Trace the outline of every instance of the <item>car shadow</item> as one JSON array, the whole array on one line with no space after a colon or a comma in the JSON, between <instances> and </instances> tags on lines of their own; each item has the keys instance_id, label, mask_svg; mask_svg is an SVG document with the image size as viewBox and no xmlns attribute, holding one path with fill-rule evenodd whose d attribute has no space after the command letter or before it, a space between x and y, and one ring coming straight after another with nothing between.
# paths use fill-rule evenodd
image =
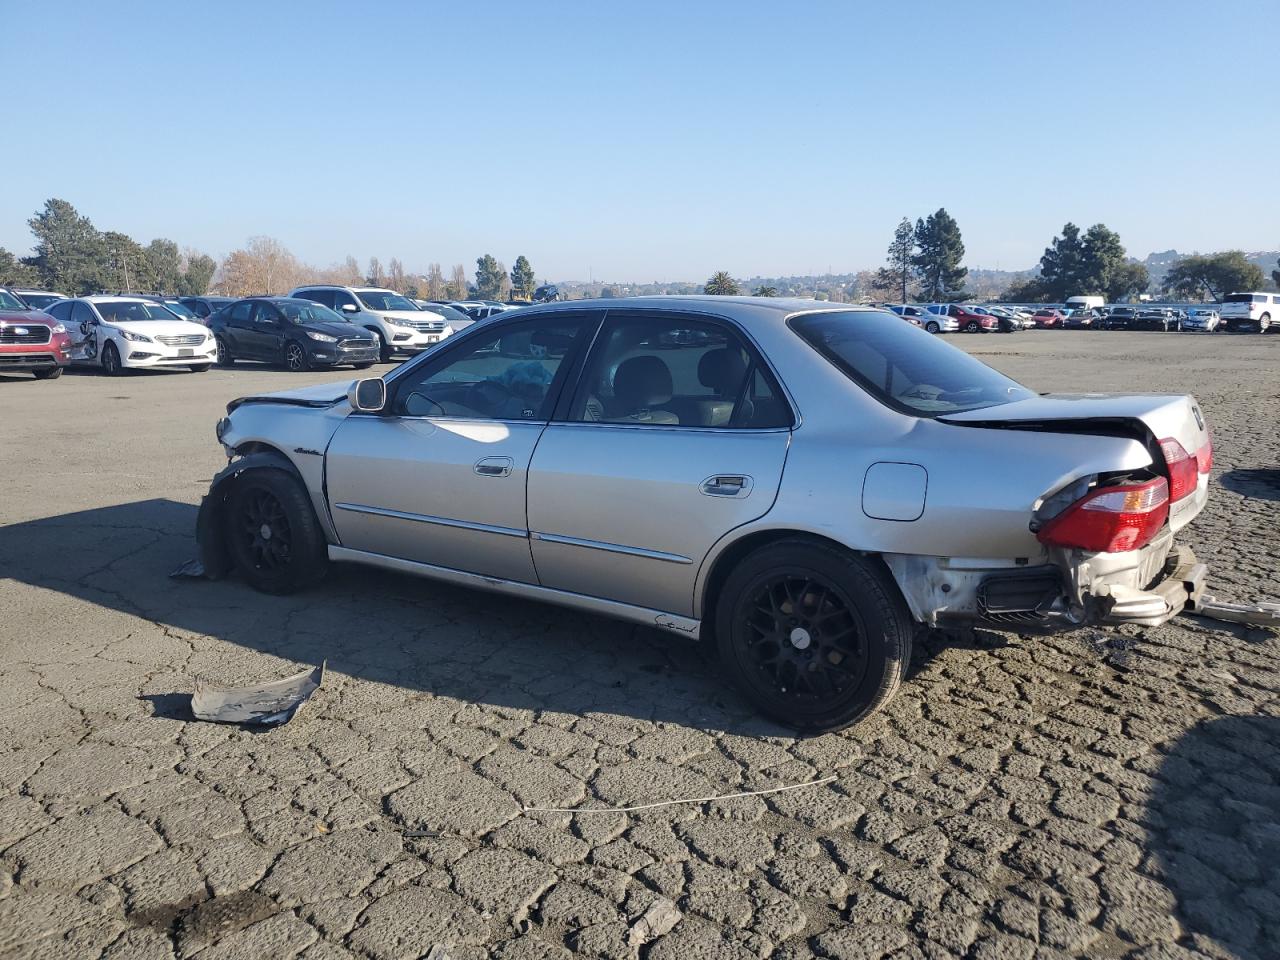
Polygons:
<instances>
[{"instance_id":1,"label":"car shadow","mask_svg":"<svg viewBox=\"0 0 1280 960\"><path fill-rule=\"evenodd\" d=\"M1251 499L1280 500L1280 468L1237 468L1221 474L1218 479L1222 486L1231 491Z\"/></svg>"},{"instance_id":2,"label":"car shadow","mask_svg":"<svg viewBox=\"0 0 1280 960\"><path fill-rule=\"evenodd\" d=\"M194 505L153 498L0 527L0 576L158 623L166 630L221 639L251 650L303 664L328 663L329 670L375 682L494 706L577 714L596 712L767 736L790 736L794 733L761 718L728 685L698 643L651 628L356 565L334 565L319 588L286 597L261 595L239 580L170 579L169 574L196 555ZM154 715L181 719L191 678L173 676L174 690L149 695ZM264 663L260 671L241 662L235 665L241 676L265 681L281 674L280 663ZM101 621L85 616L86 630Z\"/></svg>"},{"instance_id":3,"label":"car shadow","mask_svg":"<svg viewBox=\"0 0 1280 960\"><path fill-rule=\"evenodd\" d=\"M1219 956L1221 952L1206 948L1198 939L1209 938L1234 957L1259 958L1273 956L1280 941L1280 750L1280 716L1224 716L1202 721L1169 746L1155 775L1155 787L1146 811L1151 870L1177 899L1173 912L1184 934L1204 954Z\"/></svg>"}]
</instances>

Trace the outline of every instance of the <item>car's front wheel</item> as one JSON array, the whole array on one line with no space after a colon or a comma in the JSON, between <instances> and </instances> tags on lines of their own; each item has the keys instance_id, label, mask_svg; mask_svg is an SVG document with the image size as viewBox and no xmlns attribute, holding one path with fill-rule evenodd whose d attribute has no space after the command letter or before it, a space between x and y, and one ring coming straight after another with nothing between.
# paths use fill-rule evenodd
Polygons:
<instances>
[{"instance_id":1,"label":"car's front wheel","mask_svg":"<svg viewBox=\"0 0 1280 960\"><path fill-rule=\"evenodd\" d=\"M930 321L926 323L925 329L932 334L937 334L940 330L939 324L935 321Z\"/></svg>"},{"instance_id":2,"label":"car's front wheel","mask_svg":"<svg viewBox=\"0 0 1280 960\"><path fill-rule=\"evenodd\" d=\"M56 366L55 367L38 369L33 371L35 378L43 380L56 379L62 376L64 367Z\"/></svg>"},{"instance_id":3,"label":"car's front wheel","mask_svg":"<svg viewBox=\"0 0 1280 960\"><path fill-rule=\"evenodd\" d=\"M729 575L715 605L715 628L720 659L728 675L758 709L782 723L806 731L830 731L856 723L884 705L898 688L909 660L913 623L903 600L885 569L874 562L817 542L799 539L777 542L748 555Z\"/></svg>"},{"instance_id":4,"label":"car's front wheel","mask_svg":"<svg viewBox=\"0 0 1280 960\"><path fill-rule=\"evenodd\" d=\"M107 342L103 349L101 357L101 363L104 373L109 376L118 376L122 374L124 369L119 354L118 350L113 343Z\"/></svg>"},{"instance_id":5,"label":"car's front wheel","mask_svg":"<svg viewBox=\"0 0 1280 960\"><path fill-rule=\"evenodd\" d=\"M283 361L285 368L291 372L301 372L310 369L310 363L305 348L299 343L293 340L286 342L283 353Z\"/></svg>"},{"instance_id":6,"label":"car's front wheel","mask_svg":"<svg viewBox=\"0 0 1280 960\"><path fill-rule=\"evenodd\" d=\"M295 477L280 468L261 468L247 472L237 479L226 504L224 516L228 547L237 570L252 587L265 593L282 594L294 592L322 578L327 566L326 542L307 494Z\"/></svg>"},{"instance_id":7,"label":"car's front wheel","mask_svg":"<svg viewBox=\"0 0 1280 960\"><path fill-rule=\"evenodd\" d=\"M373 339L375 347L378 349L381 363L390 363L393 357L393 352L391 346L383 336L381 332L375 328L367 328Z\"/></svg>"},{"instance_id":8,"label":"car's front wheel","mask_svg":"<svg viewBox=\"0 0 1280 960\"><path fill-rule=\"evenodd\" d=\"M1259 333L1266 333L1271 324L1271 319L1270 314L1263 314L1258 321Z\"/></svg>"}]
</instances>

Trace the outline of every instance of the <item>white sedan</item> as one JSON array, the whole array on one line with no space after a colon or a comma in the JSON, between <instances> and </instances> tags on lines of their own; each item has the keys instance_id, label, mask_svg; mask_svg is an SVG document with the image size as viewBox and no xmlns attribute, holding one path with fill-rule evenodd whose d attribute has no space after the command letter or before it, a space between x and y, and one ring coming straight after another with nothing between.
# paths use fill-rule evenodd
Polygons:
<instances>
[{"instance_id":1,"label":"white sedan","mask_svg":"<svg viewBox=\"0 0 1280 960\"><path fill-rule=\"evenodd\" d=\"M135 297L98 295L57 302L46 311L65 324L73 339L70 363L100 367L107 375L119 375L127 369L143 369L165 367L184 367L196 372L207 371L216 360L216 341L203 325L183 319L159 303Z\"/></svg>"}]
</instances>

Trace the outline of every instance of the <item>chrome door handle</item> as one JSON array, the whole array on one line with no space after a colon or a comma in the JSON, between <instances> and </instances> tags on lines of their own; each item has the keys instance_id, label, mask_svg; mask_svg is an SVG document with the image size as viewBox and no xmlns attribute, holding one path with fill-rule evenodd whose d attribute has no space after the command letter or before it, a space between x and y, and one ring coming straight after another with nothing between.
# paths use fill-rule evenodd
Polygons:
<instances>
[{"instance_id":1,"label":"chrome door handle","mask_svg":"<svg viewBox=\"0 0 1280 960\"><path fill-rule=\"evenodd\" d=\"M752 484L751 477L743 475L715 475L703 481L700 487L702 494L710 496L736 498L742 498L749 494Z\"/></svg>"},{"instance_id":2,"label":"chrome door handle","mask_svg":"<svg viewBox=\"0 0 1280 960\"><path fill-rule=\"evenodd\" d=\"M479 460L474 467L474 471L477 475L489 477L505 477L511 474L513 466L513 460L509 457L489 457Z\"/></svg>"}]
</instances>

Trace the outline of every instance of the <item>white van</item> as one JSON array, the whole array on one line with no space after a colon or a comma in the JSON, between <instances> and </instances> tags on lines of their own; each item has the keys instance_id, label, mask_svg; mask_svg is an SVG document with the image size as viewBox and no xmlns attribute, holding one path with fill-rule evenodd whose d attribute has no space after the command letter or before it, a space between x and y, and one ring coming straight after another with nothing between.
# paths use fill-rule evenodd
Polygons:
<instances>
[{"instance_id":1,"label":"white van","mask_svg":"<svg viewBox=\"0 0 1280 960\"><path fill-rule=\"evenodd\" d=\"M1248 331L1265 332L1273 324L1280 324L1280 295L1258 292L1228 294L1223 300L1219 312L1223 328L1230 332L1243 332Z\"/></svg>"},{"instance_id":2,"label":"white van","mask_svg":"<svg viewBox=\"0 0 1280 960\"><path fill-rule=\"evenodd\" d=\"M1105 298L1097 295L1082 295L1067 298L1064 306L1076 313L1093 309L1101 309L1105 303Z\"/></svg>"}]
</instances>

